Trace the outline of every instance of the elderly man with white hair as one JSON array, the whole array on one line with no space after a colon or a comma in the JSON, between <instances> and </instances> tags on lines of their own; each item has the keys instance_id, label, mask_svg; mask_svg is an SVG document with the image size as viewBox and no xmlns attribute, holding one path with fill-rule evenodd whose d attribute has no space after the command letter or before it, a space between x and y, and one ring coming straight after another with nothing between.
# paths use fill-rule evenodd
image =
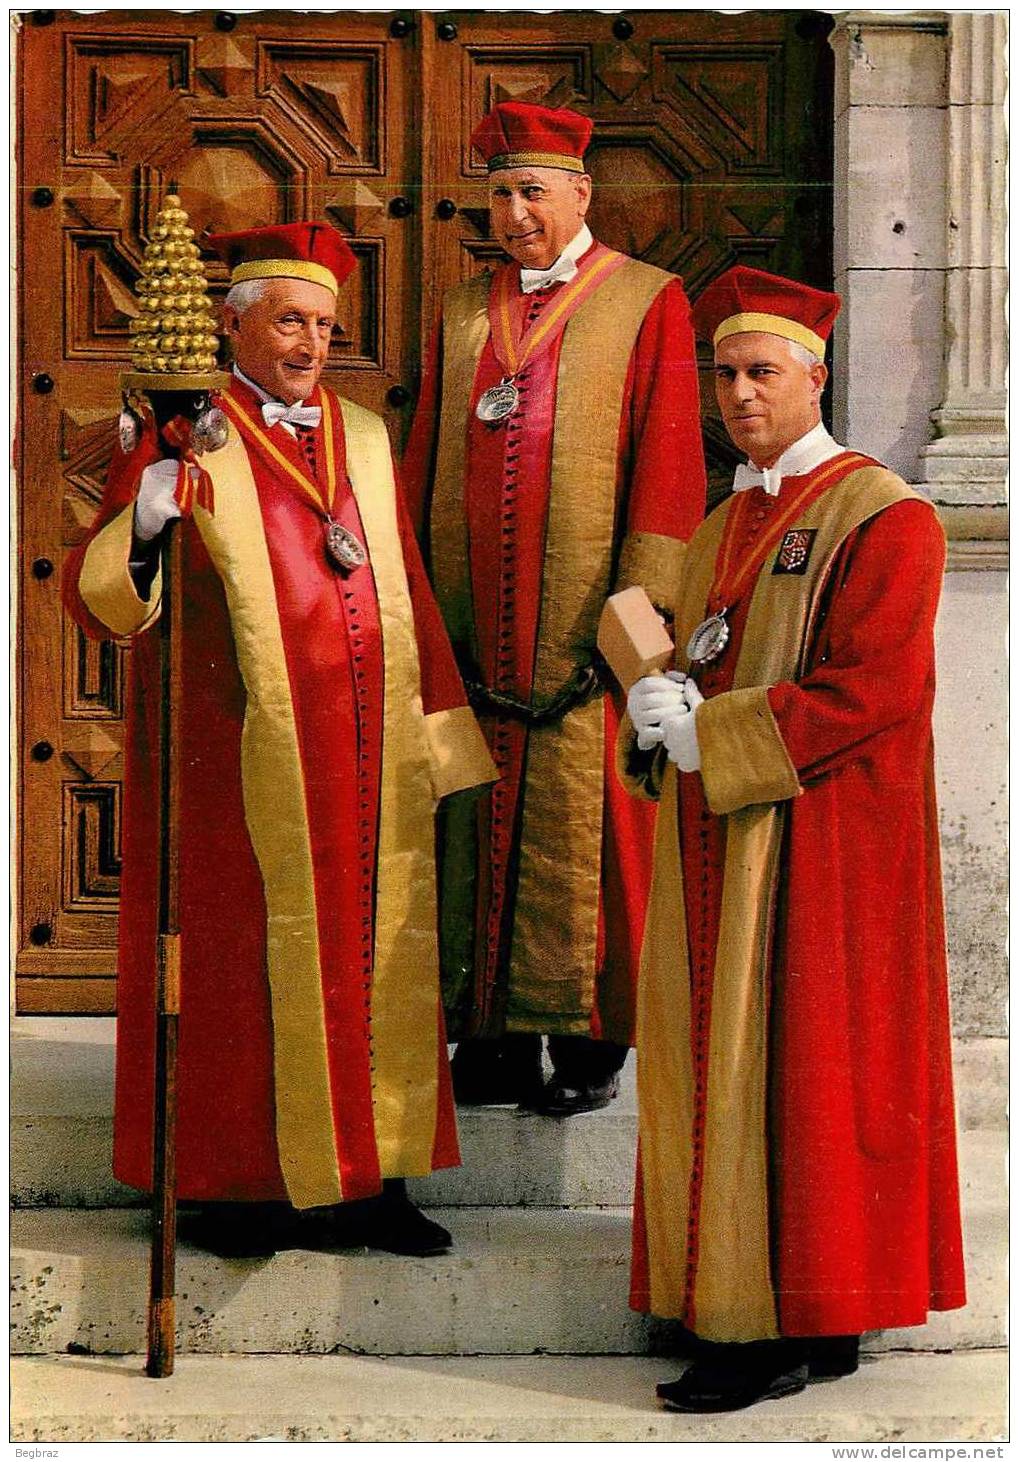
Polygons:
<instances>
[{"instance_id":1,"label":"elderly man with white hair","mask_svg":"<svg viewBox=\"0 0 1019 1462\"><path fill-rule=\"evenodd\" d=\"M929 1312L964 1304L937 815L932 772L933 628L944 561L944 538L932 505L875 460L837 445L820 422L825 343L840 304L837 296L741 266L716 279L694 306L695 326L714 345L716 393L725 427L749 461L737 469L732 495L710 514L689 544L676 612L677 669L632 686L620 746L624 774L634 794L660 798L654 876L641 968L638 1021L640 1144L632 1291L633 1307L677 1318L703 1342L690 1369L657 1389L666 1406L680 1411L725 1411L801 1390L809 1379L855 1371L861 1331L923 1324Z\"/></svg>"},{"instance_id":2,"label":"elderly man with white hair","mask_svg":"<svg viewBox=\"0 0 1019 1462\"><path fill-rule=\"evenodd\" d=\"M182 957L179 1061L178 1182L181 1197L204 1205L190 1233L221 1253L262 1254L299 1243L360 1243L416 1256L444 1251L451 1236L410 1202L403 1181L459 1162L438 972L433 810L440 798L491 779L495 771L466 698L395 481L386 429L380 418L322 387L339 288L356 264L348 245L331 225L308 221L213 238L233 272L224 319L235 362L232 385L218 397L225 442L199 459L208 479L182 524L183 641L180 900ZM151 419L137 449L114 458L98 523L67 565L69 609L93 636L131 639L119 973L114 1168L119 1179L142 1190L150 1186L156 867L158 636L145 633L159 613L158 543L168 523L183 513L174 493L178 465L164 456Z\"/></svg>"}]
</instances>

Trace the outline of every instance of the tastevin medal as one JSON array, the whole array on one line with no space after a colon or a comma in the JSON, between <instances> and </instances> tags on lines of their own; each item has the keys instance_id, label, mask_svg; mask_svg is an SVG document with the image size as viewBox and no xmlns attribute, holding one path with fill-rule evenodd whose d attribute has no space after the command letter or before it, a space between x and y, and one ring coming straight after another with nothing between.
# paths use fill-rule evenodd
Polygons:
<instances>
[{"instance_id":1,"label":"tastevin medal","mask_svg":"<svg viewBox=\"0 0 1019 1462\"><path fill-rule=\"evenodd\" d=\"M702 665L712 662L720 656L729 641L730 633L729 626L725 618L728 609L723 608L705 618L694 630L687 643L686 652L691 665Z\"/></svg>"},{"instance_id":2,"label":"tastevin medal","mask_svg":"<svg viewBox=\"0 0 1019 1462\"><path fill-rule=\"evenodd\" d=\"M475 409L477 417L484 422L497 422L511 414L517 407L519 400L519 391L511 379L507 377L501 382L485 390L479 398Z\"/></svg>"}]
</instances>

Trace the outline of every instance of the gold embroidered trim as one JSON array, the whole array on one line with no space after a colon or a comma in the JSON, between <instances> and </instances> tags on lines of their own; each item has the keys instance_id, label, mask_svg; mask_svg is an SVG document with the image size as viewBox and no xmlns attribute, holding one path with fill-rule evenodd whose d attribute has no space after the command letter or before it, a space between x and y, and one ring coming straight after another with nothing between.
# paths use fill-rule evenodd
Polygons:
<instances>
[{"instance_id":1,"label":"gold embroidered trim","mask_svg":"<svg viewBox=\"0 0 1019 1462\"><path fill-rule=\"evenodd\" d=\"M231 285L254 279L269 278L297 278L322 285L336 295L339 287L336 277L327 267L311 261L293 260L263 260L243 263L234 268L231 275Z\"/></svg>"},{"instance_id":2,"label":"gold embroidered trim","mask_svg":"<svg viewBox=\"0 0 1019 1462\"><path fill-rule=\"evenodd\" d=\"M395 483L386 426L376 414L340 398L346 440L348 472L361 519L375 581L384 648L383 770L379 815L374 967L371 995L371 1017L374 1049L373 1108L376 1141L382 1176L412 1176L430 1173L437 1119L440 1004L437 935L438 924L434 842L434 800L429 739L421 712L419 663L412 608L398 527Z\"/></svg>"},{"instance_id":3,"label":"gold embroidered trim","mask_svg":"<svg viewBox=\"0 0 1019 1462\"><path fill-rule=\"evenodd\" d=\"M430 713L425 716L425 728L431 750L433 795L439 800L461 790L498 780L498 773L471 707L464 705Z\"/></svg>"},{"instance_id":4,"label":"gold embroidered trim","mask_svg":"<svg viewBox=\"0 0 1019 1462\"><path fill-rule=\"evenodd\" d=\"M637 586L643 587L657 609L673 612L678 595L686 545L682 540L666 535L638 531L627 534L621 551L615 586L616 590Z\"/></svg>"},{"instance_id":5,"label":"gold embroidered trim","mask_svg":"<svg viewBox=\"0 0 1019 1462\"><path fill-rule=\"evenodd\" d=\"M551 167L583 174L585 170L583 160L569 155L547 152L532 151L500 154L490 159L487 165L489 174L497 171L528 166L538 166Z\"/></svg>"},{"instance_id":6,"label":"gold embroidered trim","mask_svg":"<svg viewBox=\"0 0 1019 1462\"><path fill-rule=\"evenodd\" d=\"M615 270L577 311L564 332L559 361L541 604L532 695L547 697L593 657L599 617L612 585L619 423L632 350L649 307L673 276L632 260ZM604 705L598 700L571 712L559 723L530 732L523 797L516 907L512 939L507 1025L516 1029L547 1029L549 1017L567 1017L565 1029L586 1030L594 1001L604 802ZM592 364L597 361L598 411L591 412Z\"/></svg>"},{"instance_id":7,"label":"gold embroidered trim","mask_svg":"<svg viewBox=\"0 0 1019 1462\"><path fill-rule=\"evenodd\" d=\"M161 592L161 571L157 571L148 602L139 598L128 567L133 535L134 506L132 502L100 530L85 552L79 578L79 593L90 613L118 637L132 636L146 629L158 618Z\"/></svg>"},{"instance_id":8,"label":"gold embroidered trim","mask_svg":"<svg viewBox=\"0 0 1019 1462\"><path fill-rule=\"evenodd\" d=\"M716 328L713 338L714 345L734 334L759 332L777 335L800 344L824 360L826 342L818 335L800 323L781 316L760 312L743 312L729 317Z\"/></svg>"},{"instance_id":9,"label":"gold embroidered trim","mask_svg":"<svg viewBox=\"0 0 1019 1462\"><path fill-rule=\"evenodd\" d=\"M717 815L728 814L748 805L779 802L798 796L802 790L797 775L775 721L765 687L750 687L705 701L697 713L696 730L701 756L701 773L709 808Z\"/></svg>"}]
</instances>

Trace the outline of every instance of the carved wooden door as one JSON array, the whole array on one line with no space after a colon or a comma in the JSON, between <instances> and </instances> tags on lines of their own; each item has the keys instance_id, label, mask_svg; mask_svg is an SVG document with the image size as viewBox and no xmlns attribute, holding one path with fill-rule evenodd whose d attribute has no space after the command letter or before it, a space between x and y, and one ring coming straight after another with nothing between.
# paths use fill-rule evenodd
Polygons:
<instances>
[{"instance_id":1,"label":"carved wooden door","mask_svg":"<svg viewBox=\"0 0 1019 1462\"><path fill-rule=\"evenodd\" d=\"M410 398L403 383L416 348L414 207L418 167L415 35L392 35L390 15L260 13L242 17L149 10L80 16L36 11L19 36L21 337L20 380L21 736L18 1006L22 1011L113 1009L119 853L124 648L90 643L60 612L61 555L82 536L100 501L119 403L118 374L128 366L132 290L151 223L171 181L176 183L196 231L240 228L325 215L347 232L360 266L341 295L329 375L346 395L388 415L398 432ZM227 270L216 261L208 267L213 295L225 292Z\"/></svg>"},{"instance_id":2,"label":"carved wooden door","mask_svg":"<svg viewBox=\"0 0 1019 1462\"><path fill-rule=\"evenodd\" d=\"M18 1009L104 1012L114 1008L123 688L127 649L88 642L60 611L61 558L92 521L112 449L119 374L128 364L132 289L152 219L172 180L199 232L326 215L346 233L361 265L342 295L329 377L343 393L383 413L397 441L407 426L416 367L444 289L497 256L488 232L486 176L467 139L482 111L502 97L575 105L596 120L589 165L596 184L591 226L604 242L679 273L693 296L723 268L740 261L831 285L831 60L825 39L830 18L813 12L628 12L625 17L583 12L220 13L137 10L95 14L30 11L18 43L19 317L19 792ZM705 354L704 402L709 460L719 484L733 457L715 417ZM212 292L224 293L226 270L210 264Z\"/></svg>"}]
</instances>

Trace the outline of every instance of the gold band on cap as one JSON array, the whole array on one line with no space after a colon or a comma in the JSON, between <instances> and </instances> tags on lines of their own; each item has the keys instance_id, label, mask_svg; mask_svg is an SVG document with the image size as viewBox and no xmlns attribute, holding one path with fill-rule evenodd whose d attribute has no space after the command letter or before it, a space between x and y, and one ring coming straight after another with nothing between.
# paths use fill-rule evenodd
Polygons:
<instances>
[{"instance_id":1,"label":"gold band on cap","mask_svg":"<svg viewBox=\"0 0 1019 1462\"><path fill-rule=\"evenodd\" d=\"M825 340L800 323L782 316L766 313L747 312L735 314L722 321L714 332L713 344L718 345L721 340L738 333L761 332L780 336L803 346L823 360L826 348Z\"/></svg>"},{"instance_id":2,"label":"gold band on cap","mask_svg":"<svg viewBox=\"0 0 1019 1462\"><path fill-rule=\"evenodd\" d=\"M260 260L240 264L233 269L231 276L231 285L249 280L267 278L298 278L322 285L337 296L339 287L336 277L327 267L311 261L297 260Z\"/></svg>"},{"instance_id":3,"label":"gold band on cap","mask_svg":"<svg viewBox=\"0 0 1019 1462\"><path fill-rule=\"evenodd\" d=\"M489 173L518 167L533 166L553 167L579 173L584 173L584 164L582 159L567 155L548 152L518 152L498 155L490 159L487 166Z\"/></svg>"}]
</instances>

